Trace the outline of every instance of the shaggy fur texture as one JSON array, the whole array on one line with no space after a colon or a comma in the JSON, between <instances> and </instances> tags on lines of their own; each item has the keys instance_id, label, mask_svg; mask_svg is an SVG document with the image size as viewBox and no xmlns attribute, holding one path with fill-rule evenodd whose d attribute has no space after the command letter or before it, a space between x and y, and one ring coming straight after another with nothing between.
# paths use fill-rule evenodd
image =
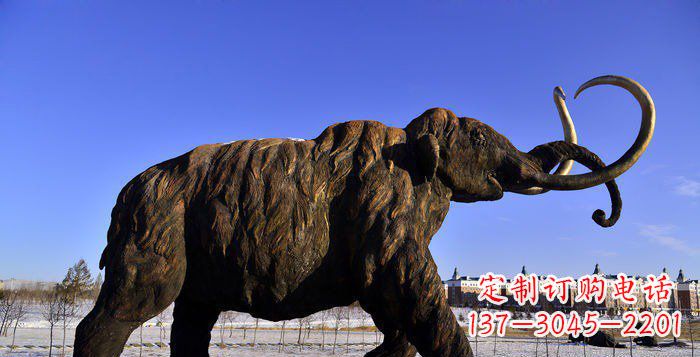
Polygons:
<instances>
[{"instance_id":1,"label":"shaggy fur texture","mask_svg":"<svg viewBox=\"0 0 700 357\"><path fill-rule=\"evenodd\" d=\"M174 356L206 356L212 328L221 310L243 311L268 320L290 319L358 301L385 335L385 341L367 356L414 356L417 350L424 356L472 356L470 345L446 303L442 284L427 246L447 214L451 200L466 202L500 199L505 188L526 170L542 170L543 163L516 150L507 139L477 120L457 117L446 109L430 109L402 130L371 121L353 121L327 127L317 139L302 141L280 139L246 140L226 144L206 145L150 168L129 182L119 195L108 234L108 243L99 265L106 268L106 279L94 310L78 325L74 356L118 356L131 331L175 301L171 349Z\"/></svg>"}]
</instances>

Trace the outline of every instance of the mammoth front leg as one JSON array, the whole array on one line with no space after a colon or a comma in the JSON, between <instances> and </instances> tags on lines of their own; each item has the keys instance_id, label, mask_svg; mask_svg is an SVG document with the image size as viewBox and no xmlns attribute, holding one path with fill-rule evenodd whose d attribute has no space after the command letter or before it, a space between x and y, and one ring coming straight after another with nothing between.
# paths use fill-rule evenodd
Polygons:
<instances>
[{"instance_id":1,"label":"mammoth front leg","mask_svg":"<svg viewBox=\"0 0 700 357\"><path fill-rule=\"evenodd\" d=\"M211 331L217 321L220 311L213 307L206 304L197 303L181 297L176 300L173 315L174 319L171 334L171 356L176 357L209 357L208 351L211 338Z\"/></svg>"},{"instance_id":2,"label":"mammoth front leg","mask_svg":"<svg viewBox=\"0 0 700 357\"><path fill-rule=\"evenodd\" d=\"M383 342L377 347L365 355L365 357L415 357L416 353L416 348L409 343L406 334L395 327L391 327L391 321L384 321L382 315L377 312L372 313L371 308L363 306L364 309L370 312L374 321L375 325L382 332L384 336Z\"/></svg>"},{"instance_id":3,"label":"mammoth front leg","mask_svg":"<svg viewBox=\"0 0 700 357\"><path fill-rule=\"evenodd\" d=\"M472 357L473 353L466 336L446 302L441 281L437 273L437 268L427 248L412 240L407 240L394 256L378 274L369 294L365 298L367 305L371 305L373 318L376 314L381 321L391 321L398 326L399 330L405 333L410 343L415 346L422 356L447 356Z\"/></svg>"}]
</instances>

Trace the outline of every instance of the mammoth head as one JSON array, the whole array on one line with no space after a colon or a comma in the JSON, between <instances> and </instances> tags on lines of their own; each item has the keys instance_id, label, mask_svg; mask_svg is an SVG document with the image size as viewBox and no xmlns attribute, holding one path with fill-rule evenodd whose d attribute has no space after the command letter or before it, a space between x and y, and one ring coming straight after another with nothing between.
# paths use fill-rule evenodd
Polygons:
<instances>
[{"instance_id":1,"label":"mammoth head","mask_svg":"<svg viewBox=\"0 0 700 357\"><path fill-rule=\"evenodd\" d=\"M573 123L566 107L563 91L558 86L554 91L554 98L564 130L565 141L557 141L541 145L526 153L518 150L502 135L489 126L474 119L456 117L451 111L443 109L430 109L413 121L405 128L420 174L429 179L438 179L451 189L453 201L468 202L500 199L505 191L530 195L540 194L552 190L578 190L606 184L612 201L613 208L611 216L607 218L602 210L595 211L592 218L600 225L605 227L612 226L620 216L621 200L614 179L634 165L649 144L654 131L655 117L654 103L646 90L634 80L618 76L602 76L586 82L576 92L575 98L584 90L596 85L607 84L622 87L634 95L642 108L642 124L635 142L622 157L607 167L596 155L585 148L577 145L577 138ZM574 161L586 166L591 172L577 175L568 175ZM558 166L554 173L549 172Z\"/></svg>"}]
</instances>

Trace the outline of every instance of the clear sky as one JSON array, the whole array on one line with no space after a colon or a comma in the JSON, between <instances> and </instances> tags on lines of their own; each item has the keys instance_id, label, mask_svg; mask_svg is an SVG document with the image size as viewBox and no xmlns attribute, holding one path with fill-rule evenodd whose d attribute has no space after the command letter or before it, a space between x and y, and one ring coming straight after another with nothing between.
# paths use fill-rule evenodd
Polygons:
<instances>
[{"instance_id":1,"label":"clear sky","mask_svg":"<svg viewBox=\"0 0 700 357\"><path fill-rule=\"evenodd\" d=\"M430 107L444 107L492 125L522 150L563 137L550 93L559 84L571 95L582 82L605 73L634 77L650 91L657 105L657 129L650 147L636 166L618 180L624 203L622 217L614 228L601 229L589 217L596 208L610 209L605 187L576 192L554 192L535 197L507 194L501 201L472 204L455 203L430 248L444 278L456 267L469 276L491 271L513 275L525 264L530 272L579 275L591 272L597 261L606 272L657 273L667 266L674 276L683 267L689 277L700 278L700 163L697 137L700 133L700 2L651 2L640 1L532 2L411 1L407 2L350 1L282 2L244 1L105 1L3 0L0 9L0 278L60 279L69 265L84 257L94 270L105 244L110 212L121 186L149 166L185 152L198 145L246 138L279 137L313 138L331 123L355 119L374 119L400 128ZM639 128L640 110L631 96L619 88L597 87L568 103L582 143L610 163L619 157L633 141Z\"/></svg>"}]
</instances>

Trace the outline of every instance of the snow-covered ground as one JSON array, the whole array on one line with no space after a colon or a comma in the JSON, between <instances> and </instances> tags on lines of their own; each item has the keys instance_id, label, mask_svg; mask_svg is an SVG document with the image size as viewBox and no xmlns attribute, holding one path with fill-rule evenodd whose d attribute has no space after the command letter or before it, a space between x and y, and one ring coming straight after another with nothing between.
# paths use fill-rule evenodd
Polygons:
<instances>
[{"instance_id":1,"label":"snow-covered ground","mask_svg":"<svg viewBox=\"0 0 700 357\"><path fill-rule=\"evenodd\" d=\"M302 330L302 347L297 343L299 339L299 320L286 321L282 337L282 322L259 321L257 333L253 329L256 320L246 314L238 313L222 318L212 332L211 356L287 356L292 355L315 356L339 355L352 356L362 356L381 342L383 335L372 330L372 320L359 309L350 311L349 327L368 326L367 331L347 331L348 322L346 310L336 337L334 329L336 321L332 314L315 314L309 320L312 328ZM494 338L479 338L477 343L472 337L471 342L477 356L613 356L613 349L569 344L563 339L548 339L546 345L544 339L498 338L494 347ZM0 337L0 356L48 356L49 334L48 324L41 316L39 308L35 306L18 329L15 344L21 346L11 351L7 346L11 345L12 336ZM124 351L123 356L169 356L168 342L170 337L171 309L146 323L142 329L137 329L130 338ZM670 356L691 356L691 348L649 348L633 346L632 356ZM75 326L81 318L75 318L68 326L66 333L66 355L71 355ZM62 326L55 326L54 337L54 354L59 356L63 338ZM615 349L615 356L630 356L630 349ZM89 310L87 306L82 309L84 314ZM455 311L457 316L465 311ZM319 328L323 323L325 330Z\"/></svg>"},{"instance_id":2,"label":"snow-covered ground","mask_svg":"<svg viewBox=\"0 0 700 357\"><path fill-rule=\"evenodd\" d=\"M285 331L285 348L281 350L280 330L258 330L256 338L257 346L252 346L252 332L246 336L245 345L242 330L234 329L231 337L229 329L225 331L223 347L217 345L220 341L219 331L214 330L212 339L213 343L209 350L212 357L237 356L288 356L292 355L315 356L333 356L333 331L326 331L326 345L321 349L322 336L320 331L314 329L306 340L306 344L300 347L297 343L298 333L292 330ZM477 351L476 356L563 356L584 356L584 346L569 344L562 340L555 341L550 339L546 345L542 338L538 341L530 339L500 338L496 341L496 349L494 355L494 338L480 339L477 344L472 338L472 347ZM375 332L351 332L347 343L348 337L346 331L340 331L334 354L348 356L362 356L374 347L375 339ZM632 351L632 356L651 357L691 356L691 348L644 348L635 346ZM17 337L20 345L47 345L48 330L40 328L20 330ZM127 345L122 356L169 356L168 346L159 347L155 345L148 347L138 347L134 345ZM0 356L48 356L48 348L28 348L22 347L11 352L8 348L0 348ZM159 329L155 327L146 327L143 331L143 341L150 343L159 343ZM585 346L585 356L613 356L613 349ZM139 344L140 334L138 330L130 337L129 344ZM629 349L615 349L616 356L630 356ZM60 333L56 336L59 340L56 344L60 346ZM70 355L72 350L68 348L65 354ZM0 343L5 344L6 338L1 338ZM71 338L74 330L69 331ZM361 344L364 337L365 343Z\"/></svg>"}]
</instances>

